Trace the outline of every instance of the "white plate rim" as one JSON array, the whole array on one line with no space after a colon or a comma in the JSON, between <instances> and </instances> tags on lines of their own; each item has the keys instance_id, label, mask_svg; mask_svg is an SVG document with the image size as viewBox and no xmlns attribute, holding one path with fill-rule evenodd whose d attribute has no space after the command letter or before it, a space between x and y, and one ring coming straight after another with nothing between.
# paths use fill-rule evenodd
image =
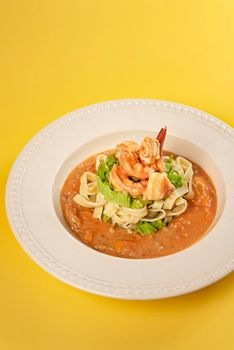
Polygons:
<instances>
[{"instance_id":1,"label":"white plate rim","mask_svg":"<svg viewBox=\"0 0 234 350\"><path fill-rule=\"evenodd\" d=\"M23 175L23 166L32 155L34 150L39 143L43 142L43 138L47 137L56 130L75 118L82 118L89 114L104 110L111 110L119 107L124 108L128 108L140 106L151 106L172 111L178 111L184 113L191 118L196 118L214 128L233 141L234 137L233 129L218 119L204 112L188 106L172 102L144 99L126 99L124 100L117 100L98 103L93 105L81 108L62 117L53 122L36 134L20 153L11 169L8 179L6 189L6 207L8 219L15 236L21 246L30 257L40 266L49 273L68 284L93 293L117 298L130 299L152 299L161 298L179 295L193 291L204 287L220 279L232 271L234 266L234 256L228 258L222 265L218 267L211 273L199 277L195 280L181 284L153 285L142 286L122 285L118 285L93 279L73 272L59 262L49 256L33 239L31 235L25 229L24 219L21 215L19 204L18 192L19 188L20 180Z\"/></svg>"}]
</instances>

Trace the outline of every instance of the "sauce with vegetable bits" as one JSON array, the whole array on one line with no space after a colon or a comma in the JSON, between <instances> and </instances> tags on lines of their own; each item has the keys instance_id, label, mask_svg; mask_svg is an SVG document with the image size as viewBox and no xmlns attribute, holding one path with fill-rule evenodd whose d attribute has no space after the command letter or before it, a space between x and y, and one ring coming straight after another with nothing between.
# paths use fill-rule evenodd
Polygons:
<instances>
[{"instance_id":1,"label":"sauce with vegetable bits","mask_svg":"<svg viewBox=\"0 0 234 350\"><path fill-rule=\"evenodd\" d=\"M80 184L80 177L86 171L95 172L95 167L96 155L89 158L76 167L67 178L61 191L61 205L63 214L72 234L78 239L90 247L103 253L124 258L155 258L175 253L188 247L203 237L207 232L212 223L216 213L217 201L216 192L213 184L210 178L202 168L196 164L192 163L194 172L193 181L194 198L188 202L188 207L186 211L177 218L174 218L168 226L152 234L146 236L142 236L134 232L129 232L126 230L110 223L93 218L93 210L80 206L73 201L73 197L78 193Z\"/></svg>"}]
</instances>

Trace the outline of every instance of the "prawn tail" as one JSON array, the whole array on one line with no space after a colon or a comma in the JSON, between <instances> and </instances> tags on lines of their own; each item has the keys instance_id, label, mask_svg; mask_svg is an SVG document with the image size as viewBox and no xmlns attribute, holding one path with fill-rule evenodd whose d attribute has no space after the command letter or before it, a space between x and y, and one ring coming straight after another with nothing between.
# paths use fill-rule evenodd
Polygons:
<instances>
[{"instance_id":1,"label":"prawn tail","mask_svg":"<svg viewBox=\"0 0 234 350\"><path fill-rule=\"evenodd\" d=\"M161 129L158 134L157 137L158 142L159 140L160 146L160 156L162 156L163 147L166 136L167 130L167 126L164 127L166 128L161 128Z\"/></svg>"}]
</instances>

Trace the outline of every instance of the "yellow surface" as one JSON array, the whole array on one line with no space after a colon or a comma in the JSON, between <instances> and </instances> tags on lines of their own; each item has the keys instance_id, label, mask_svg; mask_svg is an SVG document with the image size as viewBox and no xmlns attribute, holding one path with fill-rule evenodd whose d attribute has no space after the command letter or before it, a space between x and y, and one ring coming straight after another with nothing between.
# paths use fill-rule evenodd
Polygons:
<instances>
[{"instance_id":1,"label":"yellow surface","mask_svg":"<svg viewBox=\"0 0 234 350\"><path fill-rule=\"evenodd\" d=\"M60 282L39 268L22 250L15 240L6 220L3 196L8 171L18 153L34 134L47 124L65 113L86 105L105 100L132 97L157 98L185 103L204 110L234 126L234 113L233 92L234 70L233 58L234 54L234 2L230 0L123 0L82 0L22 0L18 1L0 0L0 38L1 48L0 61L1 90L0 139L0 189L1 193L0 216L0 350L52 349L109 350L116 349L153 350L234 349L233 325L234 321L234 274L230 275L218 283L203 290L188 295L161 301L133 302L114 300L89 294L75 289Z\"/></svg>"}]
</instances>

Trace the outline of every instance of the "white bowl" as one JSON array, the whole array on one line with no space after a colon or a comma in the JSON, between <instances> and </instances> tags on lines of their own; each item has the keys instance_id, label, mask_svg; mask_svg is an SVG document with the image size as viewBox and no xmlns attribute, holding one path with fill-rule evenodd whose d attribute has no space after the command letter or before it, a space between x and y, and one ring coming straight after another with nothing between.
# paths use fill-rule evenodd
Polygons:
<instances>
[{"instance_id":1,"label":"white bowl","mask_svg":"<svg viewBox=\"0 0 234 350\"><path fill-rule=\"evenodd\" d=\"M186 293L203 287L214 282L233 270L234 262L234 237L233 232L234 192L233 169L234 149L233 145L234 135L233 130L224 123L205 113L192 108L164 101L134 99L112 101L98 104L75 111L53 122L34 137L19 155L13 166L9 176L6 193L6 204L9 221L16 237L23 248L40 266L59 279L78 288L98 294L125 299L151 299L167 297ZM90 155L113 147L122 140L133 139L139 141L146 135L155 135L164 124L169 128L165 148L190 159L203 167L213 180L218 195L218 209L213 225L208 234L196 243L181 252L160 258L148 259L126 259L109 256L89 248L70 234L62 216L59 201L60 190L69 172L79 163Z\"/></svg>"}]
</instances>

